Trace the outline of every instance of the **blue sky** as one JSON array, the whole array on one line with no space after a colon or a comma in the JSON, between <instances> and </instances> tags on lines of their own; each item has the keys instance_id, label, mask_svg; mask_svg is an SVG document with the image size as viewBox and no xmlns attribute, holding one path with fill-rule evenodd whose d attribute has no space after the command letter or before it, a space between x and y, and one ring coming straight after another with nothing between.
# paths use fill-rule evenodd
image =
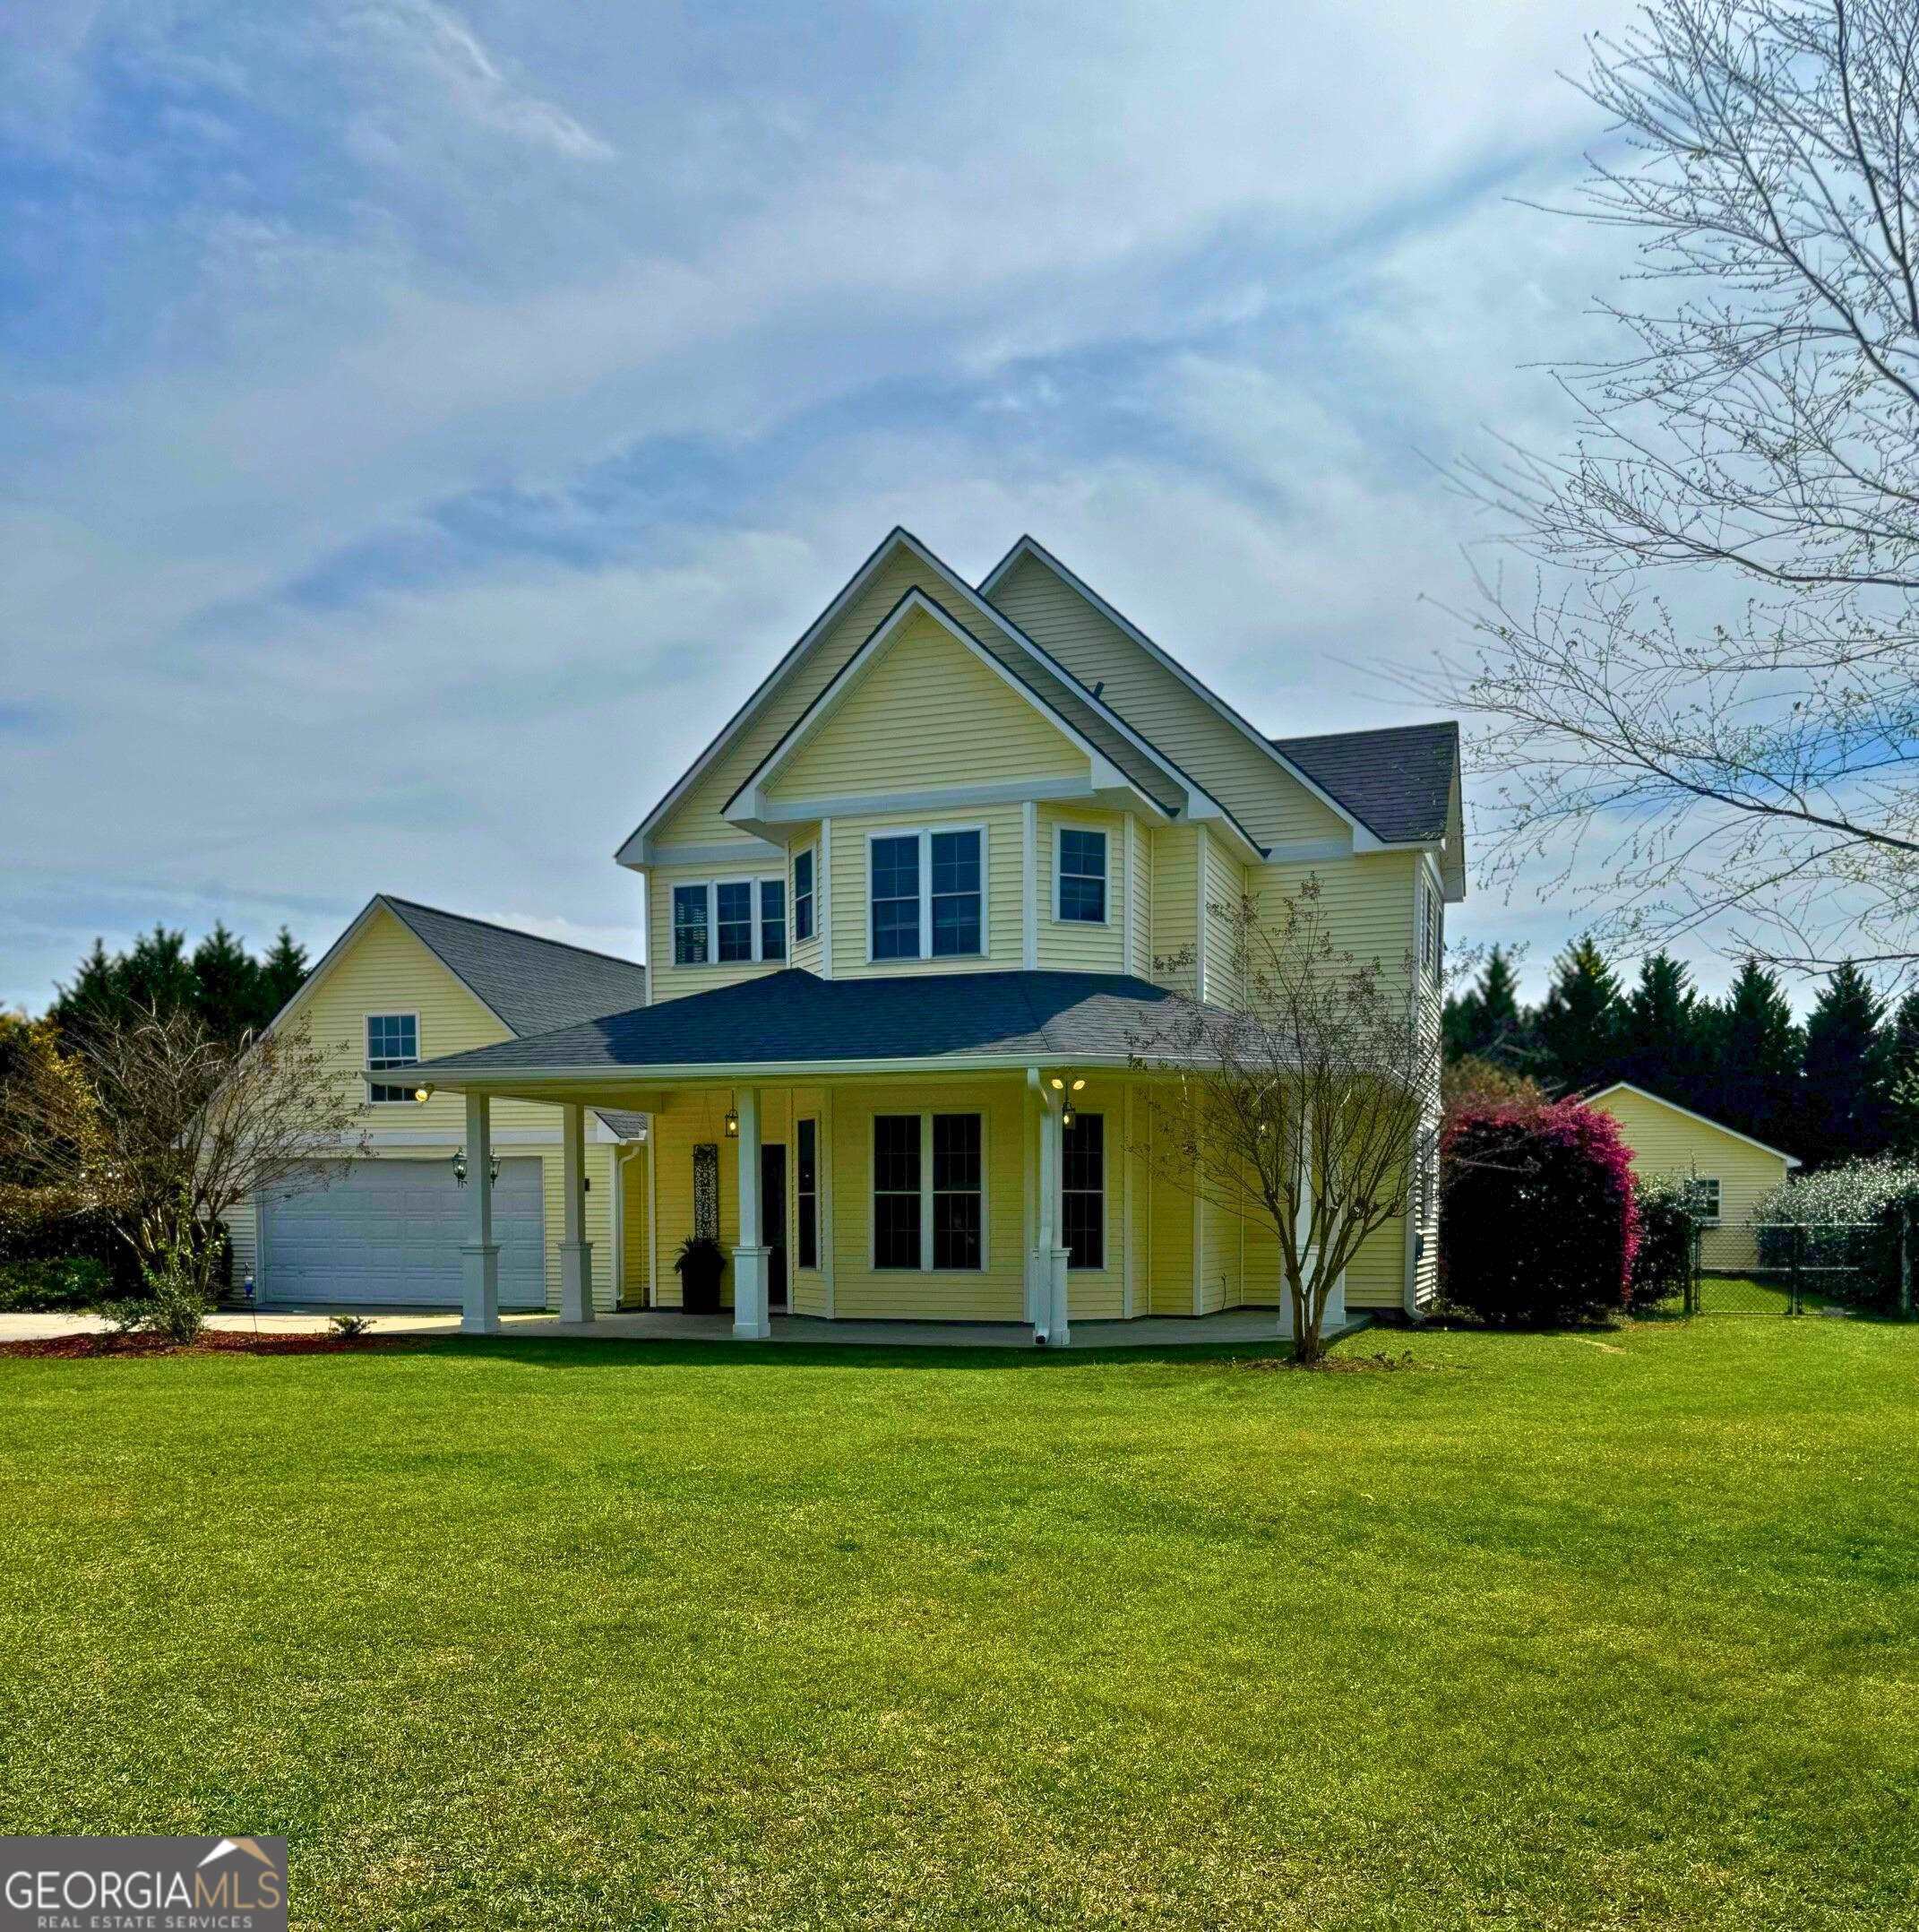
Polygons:
<instances>
[{"instance_id":1,"label":"blue sky","mask_svg":"<svg viewBox=\"0 0 1919 1932\"><path fill-rule=\"evenodd\" d=\"M1458 635L1439 606L1466 598L1471 522L1433 469L1501 434L1551 442L1563 427L1541 358L1591 344L1590 301L1622 265L1605 237L1515 204L1560 189L1603 129L1559 78L1613 12L1598 4L866 6L439 4L437 0L319 0L299 6L68 0L0 19L0 999L39 1008L93 936L225 919L261 944L283 919L317 953L378 888L628 953L639 947L640 891L611 851L889 526L902 522L975 576L1028 529L1274 733L1428 716L1392 680ZM1536 978L1570 923L1554 906L1478 897L1454 934L1530 939Z\"/></svg>"}]
</instances>

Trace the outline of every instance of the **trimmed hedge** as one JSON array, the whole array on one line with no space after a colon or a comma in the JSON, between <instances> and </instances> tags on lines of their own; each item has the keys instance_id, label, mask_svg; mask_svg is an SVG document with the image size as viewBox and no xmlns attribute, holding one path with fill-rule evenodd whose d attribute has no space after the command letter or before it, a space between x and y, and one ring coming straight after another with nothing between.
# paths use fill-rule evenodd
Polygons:
<instances>
[{"instance_id":1,"label":"trimmed hedge","mask_svg":"<svg viewBox=\"0 0 1919 1932\"><path fill-rule=\"evenodd\" d=\"M0 1312L36 1312L87 1309L111 1294L113 1277L104 1264L92 1256L71 1255L0 1263Z\"/></svg>"},{"instance_id":2,"label":"trimmed hedge","mask_svg":"<svg viewBox=\"0 0 1919 1932\"><path fill-rule=\"evenodd\" d=\"M1639 1237L1638 1205L1629 1152L1612 1117L1576 1100L1545 1105L1467 1103L1454 1113L1442 1136L1441 1289L1448 1301L1492 1324L1542 1326L1607 1318L1624 1312Z\"/></svg>"}]
</instances>

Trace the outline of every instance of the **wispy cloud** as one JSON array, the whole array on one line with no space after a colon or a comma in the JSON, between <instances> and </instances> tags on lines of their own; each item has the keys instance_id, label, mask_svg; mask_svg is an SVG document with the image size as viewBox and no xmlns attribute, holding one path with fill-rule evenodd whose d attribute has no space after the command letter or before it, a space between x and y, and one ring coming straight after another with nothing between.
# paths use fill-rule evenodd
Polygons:
<instances>
[{"instance_id":1,"label":"wispy cloud","mask_svg":"<svg viewBox=\"0 0 1919 1932\"><path fill-rule=\"evenodd\" d=\"M1552 389L1523 366L1574 338L1611 265L1600 241L1510 205L1510 187L1557 182L1594 129L1553 71L1572 59L1585 8L1090 4L978 15L886 4L652 11L592 0L575 7L338 0L288 11L221 0L161 11L110 0L0 37L0 527L9 748L0 804L37 869L0 900L9 935L0 996L39 1002L91 935L220 910L262 928L287 916L314 941L381 886L495 916L637 941L638 893L607 855L886 526L902 520L976 572L1029 527L1276 730L1376 720L1388 702L1375 667L1430 653L1438 620L1421 592L1458 592L1465 522L1427 464L1496 425L1551 426Z\"/></svg>"}]
</instances>

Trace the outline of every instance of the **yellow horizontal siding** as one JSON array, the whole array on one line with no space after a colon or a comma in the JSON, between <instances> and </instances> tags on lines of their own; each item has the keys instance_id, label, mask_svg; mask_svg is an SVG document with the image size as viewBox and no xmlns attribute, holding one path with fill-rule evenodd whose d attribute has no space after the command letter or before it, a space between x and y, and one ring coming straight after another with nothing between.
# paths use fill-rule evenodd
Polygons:
<instances>
[{"instance_id":1,"label":"yellow horizontal siding","mask_svg":"<svg viewBox=\"0 0 1919 1932\"><path fill-rule=\"evenodd\" d=\"M1226 847L1221 837L1209 832L1204 839L1207 916L1205 936L1207 998L1214 1004L1231 1005L1237 997L1239 975L1235 919L1247 893L1246 867Z\"/></svg>"},{"instance_id":2,"label":"yellow horizontal siding","mask_svg":"<svg viewBox=\"0 0 1919 1932\"><path fill-rule=\"evenodd\" d=\"M770 793L782 799L869 794L928 787L1033 778L1085 778L1089 758L1029 702L928 615L917 614L903 625L880 657L861 670L857 683L777 775Z\"/></svg>"},{"instance_id":3,"label":"yellow horizontal siding","mask_svg":"<svg viewBox=\"0 0 1919 1932\"><path fill-rule=\"evenodd\" d=\"M994 590L994 603L1088 686L1104 683L1104 698L1126 721L1235 815L1259 843L1347 835L1347 824L1114 625L1045 565L1028 556Z\"/></svg>"},{"instance_id":4,"label":"yellow horizontal siding","mask_svg":"<svg viewBox=\"0 0 1919 1932\"><path fill-rule=\"evenodd\" d=\"M1692 1119L1657 1099L1628 1091L1601 1097L1595 1104L1616 1119L1632 1155L1633 1171L1649 1179L1663 1177L1717 1178L1720 1184L1720 1228L1703 1230L1701 1264L1709 1270L1738 1270L1757 1264L1757 1238L1750 1226L1760 1200L1786 1179L1789 1170L1785 1158L1755 1148L1718 1126Z\"/></svg>"},{"instance_id":5,"label":"yellow horizontal siding","mask_svg":"<svg viewBox=\"0 0 1919 1932\"><path fill-rule=\"evenodd\" d=\"M1127 906L1123 843L1129 822L1125 815L1094 813L1041 805L1037 812L1036 865L1037 964L1044 970L1107 972L1123 971ZM1058 829L1063 825L1103 832L1107 839L1107 921L1103 926L1057 919L1056 866Z\"/></svg>"},{"instance_id":6,"label":"yellow horizontal siding","mask_svg":"<svg viewBox=\"0 0 1919 1932\"><path fill-rule=\"evenodd\" d=\"M1330 862L1272 864L1246 867L1247 887L1262 922L1275 931L1282 925L1286 898L1296 898L1308 879L1318 881L1318 910L1333 944L1364 962L1377 962L1388 983L1403 989L1414 944L1414 885L1416 854L1395 853L1369 854Z\"/></svg>"},{"instance_id":7,"label":"yellow horizontal siding","mask_svg":"<svg viewBox=\"0 0 1919 1932\"><path fill-rule=\"evenodd\" d=\"M1151 841L1151 948L1146 970L1154 979L1191 993L1197 980L1190 958L1198 938L1197 832L1191 825L1157 828ZM1184 958L1189 962L1175 970L1169 962Z\"/></svg>"}]
</instances>

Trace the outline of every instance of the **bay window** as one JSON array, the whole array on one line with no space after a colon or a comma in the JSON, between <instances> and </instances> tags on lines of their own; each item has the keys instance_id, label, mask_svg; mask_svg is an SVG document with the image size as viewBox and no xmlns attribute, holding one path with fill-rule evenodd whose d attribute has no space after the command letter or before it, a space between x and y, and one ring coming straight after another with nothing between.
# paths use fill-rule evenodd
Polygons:
<instances>
[{"instance_id":1,"label":"bay window","mask_svg":"<svg viewBox=\"0 0 1919 1932\"><path fill-rule=\"evenodd\" d=\"M784 880L750 877L675 884L671 888L672 962L677 967L781 962L787 957L786 893Z\"/></svg>"},{"instance_id":2,"label":"bay window","mask_svg":"<svg viewBox=\"0 0 1919 1932\"><path fill-rule=\"evenodd\" d=\"M813 936L815 912L815 851L810 848L796 855L793 863L793 937L796 944L805 943Z\"/></svg>"},{"instance_id":3,"label":"bay window","mask_svg":"<svg viewBox=\"0 0 1919 1932\"><path fill-rule=\"evenodd\" d=\"M1105 1161L1104 1116L1076 1111L1072 1123L1062 1129L1062 1243L1068 1250L1070 1270L1098 1270L1104 1268L1105 1202Z\"/></svg>"},{"instance_id":4,"label":"bay window","mask_svg":"<svg viewBox=\"0 0 1919 1932\"><path fill-rule=\"evenodd\" d=\"M1057 828L1055 842L1055 917L1060 922L1105 924L1107 919L1107 837L1104 831L1063 825Z\"/></svg>"}]
</instances>

